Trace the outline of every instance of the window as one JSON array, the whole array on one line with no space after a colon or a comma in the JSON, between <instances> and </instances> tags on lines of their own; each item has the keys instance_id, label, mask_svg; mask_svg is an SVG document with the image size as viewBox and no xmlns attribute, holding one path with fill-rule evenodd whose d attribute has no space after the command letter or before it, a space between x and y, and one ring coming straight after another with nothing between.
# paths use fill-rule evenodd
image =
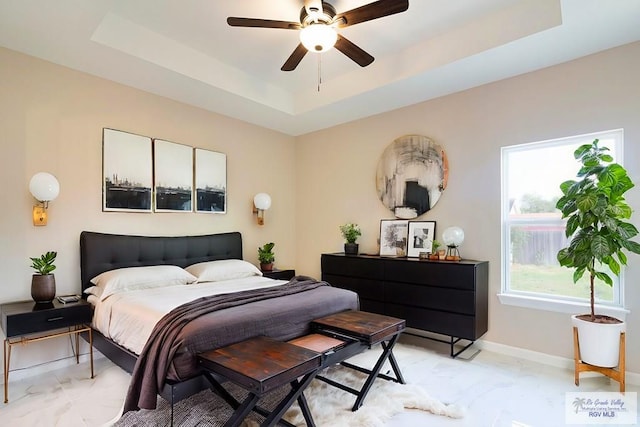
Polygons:
<instances>
[{"instance_id":1,"label":"window","mask_svg":"<svg viewBox=\"0 0 640 427\"><path fill-rule=\"evenodd\" d=\"M519 297L520 301L527 298L534 303L517 304L536 307L540 302L585 303L589 298L589 287L587 274L575 285L572 279L573 270L560 266L556 258L557 252L568 244L569 239L564 236L565 223L555 205L562 194L558 185L569 179L575 179L580 165L572 153L581 145L590 143L596 138L600 140L600 146L607 146L616 162L622 163L623 130L616 130L566 138L506 147L502 147L502 275L503 279L501 301L509 303L509 297ZM596 304L622 307L621 283L613 275L614 287L601 283L596 284Z\"/></svg>"}]
</instances>

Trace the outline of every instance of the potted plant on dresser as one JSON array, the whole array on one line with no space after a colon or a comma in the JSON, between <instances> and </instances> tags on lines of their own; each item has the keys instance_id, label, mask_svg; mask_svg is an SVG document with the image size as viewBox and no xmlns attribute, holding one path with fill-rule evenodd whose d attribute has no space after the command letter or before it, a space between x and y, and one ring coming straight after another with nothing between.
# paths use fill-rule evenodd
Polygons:
<instances>
[{"instance_id":1,"label":"potted plant on dresser","mask_svg":"<svg viewBox=\"0 0 640 427\"><path fill-rule=\"evenodd\" d=\"M597 138L590 144L581 145L573 154L581 164L576 180L565 181L560 186L563 195L555 205L567 220L565 234L570 240L569 245L558 252L557 258L561 266L574 269L573 278L575 284L586 272L589 276L590 292L590 313L572 316L572 324L577 330L578 339L576 349L582 362L598 367L611 368L619 366L621 334L625 331L625 323L617 318L595 313L595 282L599 280L612 287L614 285L609 273L620 276L621 266L627 263L625 251L640 254L640 245L630 239L638 234L637 228L628 221L633 213L623 194L634 186L625 169L613 161L608 148L599 146ZM576 384L578 384L578 354L576 354ZM624 388L624 377L620 383Z\"/></svg>"},{"instance_id":2,"label":"potted plant on dresser","mask_svg":"<svg viewBox=\"0 0 640 427\"><path fill-rule=\"evenodd\" d=\"M269 242L262 246L263 247L258 247L258 257L260 265L260 269L263 271L273 271L273 264L275 260L275 256L273 250L275 244L273 242Z\"/></svg>"},{"instance_id":3,"label":"potted plant on dresser","mask_svg":"<svg viewBox=\"0 0 640 427\"><path fill-rule=\"evenodd\" d=\"M356 242L357 238L361 236L361 231L358 225L353 223L346 223L339 227L343 237L345 239L344 250L345 255L358 255L359 246Z\"/></svg>"},{"instance_id":4,"label":"potted plant on dresser","mask_svg":"<svg viewBox=\"0 0 640 427\"><path fill-rule=\"evenodd\" d=\"M55 276L51 273L57 268L54 264L57 254L57 252L49 251L39 257L31 257L32 264L31 267L37 272L32 275L31 292L32 298L37 303L50 303L55 297L56 290L55 281Z\"/></svg>"}]
</instances>

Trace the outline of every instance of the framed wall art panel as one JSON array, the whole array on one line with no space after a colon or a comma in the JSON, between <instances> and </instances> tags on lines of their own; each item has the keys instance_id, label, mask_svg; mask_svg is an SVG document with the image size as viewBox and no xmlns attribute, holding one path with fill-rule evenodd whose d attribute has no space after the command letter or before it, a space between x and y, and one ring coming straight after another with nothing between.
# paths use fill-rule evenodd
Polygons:
<instances>
[{"instance_id":1,"label":"framed wall art panel","mask_svg":"<svg viewBox=\"0 0 640 427\"><path fill-rule=\"evenodd\" d=\"M226 155L223 153L197 148L195 150L195 174L196 212L209 213L226 213L227 207L227 186L226 163Z\"/></svg>"},{"instance_id":2,"label":"framed wall art panel","mask_svg":"<svg viewBox=\"0 0 640 427\"><path fill-rule=\"evenodd\" d=\"M162 140L154 139L154 170L155 212L192 212L193 186L193 147Z\"/></svg>"},{"instance_id":3,"label":"framed wall art panel","mask_svg":"<svg viewBox=\"0 0 640 427\"><path fill-rule=\"evenodd\" d=\"M380 234L380 256L392 256L403 257L407 255L408 220L401 220L383 219L381 221Z\"/></svg>"},{"instance_id":4,"label":"framed wall art panel","mask_svg":"<svg viewBox=\"0 0 640 427\"><path fill-rule=\"evenodd\" d=\"M103 211L152 212L152 138L112 129L103 128Z\"/></svg>"}]
</instances>

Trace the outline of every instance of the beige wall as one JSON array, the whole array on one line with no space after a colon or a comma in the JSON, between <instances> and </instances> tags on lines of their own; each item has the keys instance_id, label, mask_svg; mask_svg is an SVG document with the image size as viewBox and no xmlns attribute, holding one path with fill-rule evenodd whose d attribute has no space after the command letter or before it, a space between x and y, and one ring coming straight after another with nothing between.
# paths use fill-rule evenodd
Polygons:
<instances>
[{"instance_id":1,"label":"beige wall","mask_svg":"<svg viewBox=\"0 0 640 427\"><path fill-rule=\"evenodd\" d=\"M151 235L176 235L239 231L243 233L245 258L257 264L257 246L270 241L275 241L276 266L293 266L295 259L295 199L294 138L233 119L206 111L0 48L0 199L2 203L0 229L0 303L30 298L31 269L28 258L50 250L58 251L56 278L58 294L77 293L80 289L79 262L79 234L83 230ZM226 153L228 172L228 213L224 215L186 213L121 213L101 211L102 127L108 127ZM50 204L48 227L34 227L31 222L31 210L34 200L28 190L29 178L38 171L48 171L57 177L61 186L60 196ZM33 344L34 349L15 347L12 367L25 366L47 347L47 361L68 352L62 339L51 342ZM273 200L272 208L266 212L266 226L258 227L251 212L253 196L262 191L270 193Z\"/></svg>"},{"instance_id":2,"label":"beige wall","mask_svg":"<svg viewBox=\"0 0 640 427\"><path fill-rule=\"evenodd\" d=\"M385 147L403 134L420 134L430 137L443 146L449 156L450 170L449 184L436 207L419 218L437 221L436 233L439 237L447 226L458 225L465 230L465 241L461 249L463 257L490 261L490 320L486 340L564 357L573 357L569 315L501 305L496 296L501 286L500 257L500 147L505 146L619 128L624 128L625 144L625 163L634 182L640 182L640 74L640 42L575 61L470 90L300 137L296 144L297 175L298 269L312 275L320 275L320 253L341 251L343 243L337 226L345 222L358 222L364 230L359 242L362 252L377 252L380 219L394 217L377 199L375 187L375 171L378 160ZM626 307L632 310L628 318L628 369L640 373L640 257L632 256L626 276ZM637 212L640 207L640 189L636 187L628 193L628 200ZM639 225L640 218L637 214L634 224ZM544 173L545 165L540 165L540 173Z\"/></svg>"},{"instance_id":3,"label":"beige wall","mask_svg":"<svg viewBox=\"0 0 640 427\"><path fill-rule=\"evenodd\" d=\"M28 258L49 250L59 251L56 275L59 293L73 293L79 289L78 236L81 230L159 235L195 234L237 230L243 233L246 259L257 262L256 246L270 240L276 242L276 263L282 267L294 266L299 273L320 277L320 253L343 250L338 225L351 220L362 225L361 251L376 253L380 219L393 217L376 198L375 169L380 154L392 140L404 134L423 134L443 145L450 159L449 186L435 207L420 218L437 221L438 236L449 225L460 225L466 233L462 256L490 261L490 325L486 340L565 357L572 357L569 315L502 306L495 295L500 290L500 146L522 143L617 128L625 129L625 162L635 182L640 179L640 87L635 76L640 75L640 42L572 62L304 136L294 138L58 66L0 48L0 198L2 205L0 228L0 302L29 298L30 271ZM182 214L140 214L101 212L101 128L108 127L227 153L228 159L228 215ZM631 309L628 330L628 369L640 373L640 320L638 313L640 298L640 258L632 257L627 273L626 306ZM60 197L51 203L49 226L33 228L30 215L33 200L27 188L31 175L42 170L56 174L61 184ZM262 229L256 225L250 212L252 196L258 191L269 191L274 201ZM41 356L18 346L12 359L16 367L28 364ZM636 187L627 198L636 211L640 205L640 193ZM62 355L67 351L61 344L37 343L36 348L49 347ZM51 359L49 351L42 360Z\"/></svg>"}]
</instances>

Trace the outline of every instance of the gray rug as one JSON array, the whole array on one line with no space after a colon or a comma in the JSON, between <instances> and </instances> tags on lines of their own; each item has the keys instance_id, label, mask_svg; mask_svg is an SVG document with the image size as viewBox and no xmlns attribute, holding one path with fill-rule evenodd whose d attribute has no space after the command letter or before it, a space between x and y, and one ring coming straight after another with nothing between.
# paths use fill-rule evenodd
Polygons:
<instances>
[{"instance_id":1,"label":"gray rug","mask_svg":"<svg viewBox=\"0 0 640 427\"><path fill-rule=\"evenodd\" d=\"M227 420L232 416L233 410L225 401L210 390L204 390L199 393L181 401L174 405L174 426L189 427L193 426L210 427L222 427ZM171 411L169 403L159 397L157 409L125 413L115 425L119 427L153 427L170 426L171 416ZM264 397L260 402L260 406L270 409L276 401L282 398L289 389L288 384ZM246 392L235 386L225 384L236 398L241 401L247 396ZM260 423L264 418L253 412L244 423L248 426L253 422Z\"/></svg>"},{"instance_id":2,"label":"gray rug","mask_svg":"<svg viewBox=\"0 0 640 427\"><path fill-rule=\"evenodd\" d=\"M430 396L419 386L412 384L403 385L379 379L374 383L361 408L355 412L350 412L356 396L315 379L304 392L317 427L329 426L334 427L342 426L357 427L382 426L393 416L407 409L417 409L452 418L461 418L465 412L456 406L445 404ZM233 410L224 400L211 391L206 390L174 404L174 426L188 427L192 426L215 427L222 426L231 417ZM150 427L169 426L171 419L170 405L159 397L157 409L125 413L114 425L118 427ZM334 366L325 370L322 374L356 389L360 389L366 378L365 374L339 366ZM409 346L398 345L394 350L402 370L403 363L424 355L423 351ZM267 409L273 408L291 388L288 384L261 398L259 405ZM361 366L371 367L379 355L379 351L370 350L349 360ZM284 419L297 426L306 426L297 402L285 414ZM224 386L241 402L248 393L236 386L228 383ZM250 427L258 426L264 418L252 412L245 420L243 426ZM388 365L383 368L383 372L389 372Z\"/></svg>"}]
</instances>

